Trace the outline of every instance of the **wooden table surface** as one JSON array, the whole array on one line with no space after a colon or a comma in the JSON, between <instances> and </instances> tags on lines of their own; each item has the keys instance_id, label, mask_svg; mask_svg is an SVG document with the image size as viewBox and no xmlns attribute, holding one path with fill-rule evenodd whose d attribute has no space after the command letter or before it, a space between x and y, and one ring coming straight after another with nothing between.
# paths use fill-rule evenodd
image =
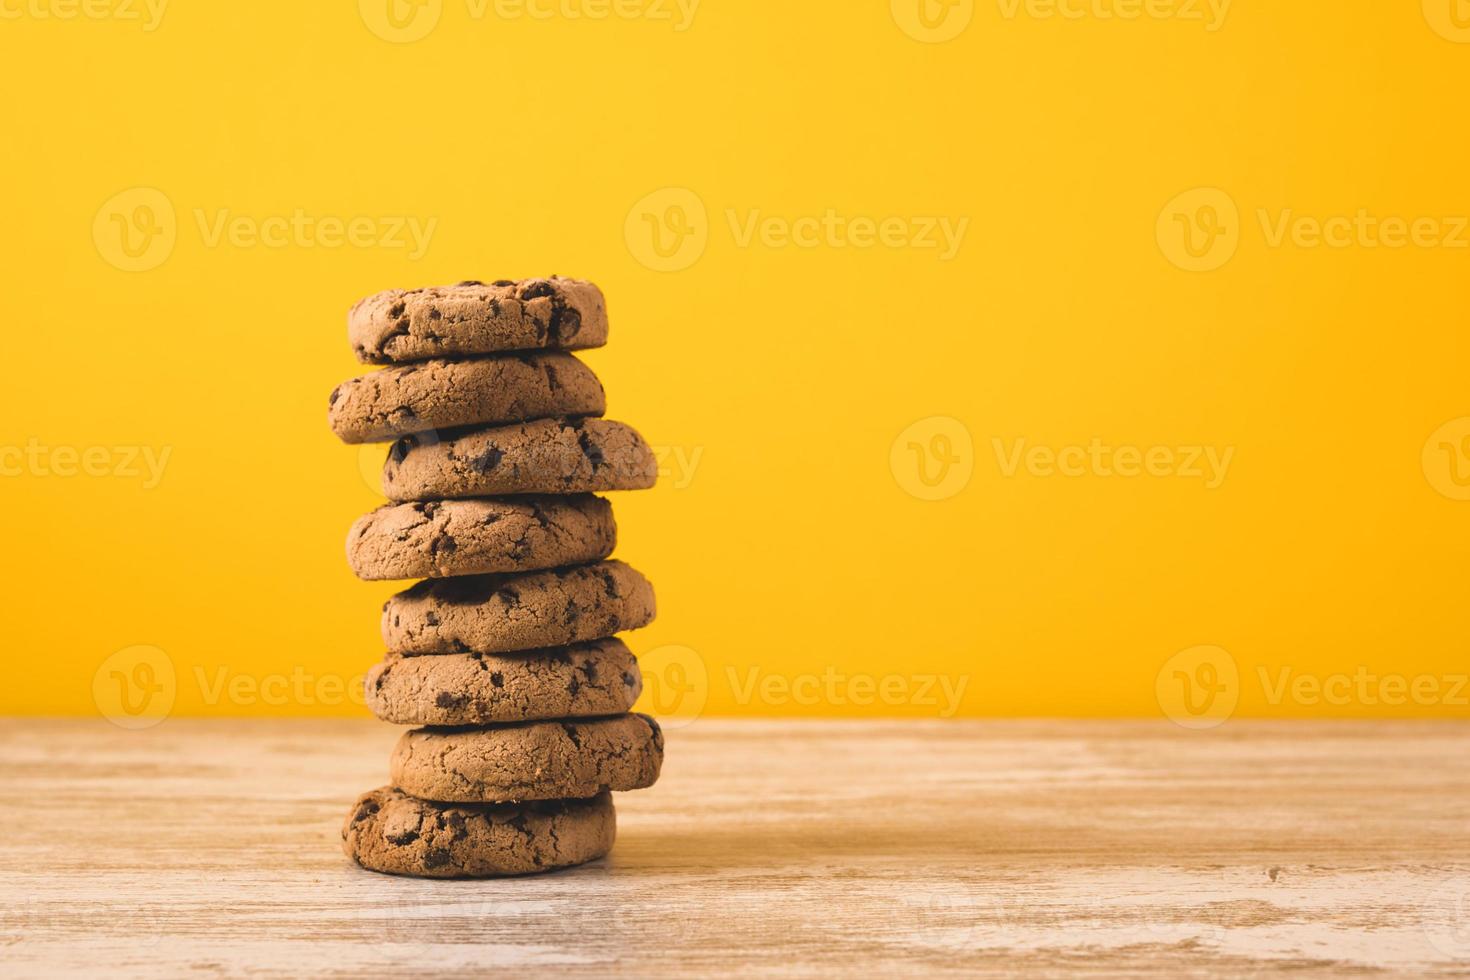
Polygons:
<instances>
[{"instance_id":1,"label":"wooden table surface","mask_svg":"<svg viewBox=\"0 0 1470 980\"><path fill-rule=\"evenodd\" d=\"M654 790L619 796L620 838L610 859L541 878L436 883L361 872L341 856L337 829L353 796L382 782L395 729L369 722L170 721L144 733L121 731L102 722L0 721L7 785L0 808L0 973L10 977L107 970L126 975L482 974L494 969L630 975L896 973L1151 975L1470 975L1470 727L1455 724L1233 723L1205 734L1145 722L746 722L706 720L670 732L664 778Z\"/></svg>"}]
</instances>

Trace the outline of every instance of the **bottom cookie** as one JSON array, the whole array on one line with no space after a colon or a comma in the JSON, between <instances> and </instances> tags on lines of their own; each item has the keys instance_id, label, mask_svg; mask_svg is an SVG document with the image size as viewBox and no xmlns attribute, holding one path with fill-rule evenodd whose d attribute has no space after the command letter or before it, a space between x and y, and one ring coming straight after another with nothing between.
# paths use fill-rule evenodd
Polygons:
<instances>
[{"instance_id":1,"label":"bottom cookie","mask_svg":"<svg viewBox=\"0 0 1470 980\"><path fill-rule=\"evenodd\" d=\"M615 811L608 792L585 800L546 801L520 804L440 804L419 800L389 786L362 794L350 812L342 830L344 852L364 868L382 873L434 878L492 877L542 872L581 864L605 856L613 845L616 831Z\"/></svg>"}]
</instances>

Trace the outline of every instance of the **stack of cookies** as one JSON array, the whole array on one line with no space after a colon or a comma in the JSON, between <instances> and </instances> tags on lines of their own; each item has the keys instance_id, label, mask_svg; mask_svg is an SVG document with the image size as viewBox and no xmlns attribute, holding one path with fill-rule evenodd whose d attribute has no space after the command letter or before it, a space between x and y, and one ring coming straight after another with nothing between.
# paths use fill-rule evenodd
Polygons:
<instances>
[{"instance_id":1,"label":"stack of cookies","mask_svg":"<svg viewBox=\"0 0 1470 980\"><path fill-rule=\"evenodd\" d=\"M656 480L655 455L635 429L603 419L605 396L597 376L567 351L604 345L609 330L602 293L589 282L556 277L382 293L359 302L349 316L349 338L360 361L386 367L340 385L330 396L329 424L346 443L392 442L382 475L388 504L358 520L348 536L347 551L352 570L365 581L424 579L385 603L382 623L387 655L366 676L367 703L381 720L410 726L391 755L391 785L364 794L352 808L343 830L344 849L361 866L381 872L442 878L530 873L579 864L605 855L613 844L616 818L609 793L652 786L660 771L664 741L656 721L630 712L643 686L636 660L616 633L648 624L654 616L654 591L642 574L610 557L617 537L611 506L597 492L649 488Z\"/></svg>"}]
</instances>

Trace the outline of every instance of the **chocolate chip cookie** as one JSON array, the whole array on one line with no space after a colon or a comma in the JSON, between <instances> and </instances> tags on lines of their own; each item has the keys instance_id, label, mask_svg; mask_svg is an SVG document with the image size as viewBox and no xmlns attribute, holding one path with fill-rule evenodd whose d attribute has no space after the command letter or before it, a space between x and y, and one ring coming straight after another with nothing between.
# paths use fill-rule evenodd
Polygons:
<instances>
[{"instance_id":1,"label":"chocolate chip cookie","mask_svg":"<svg viewBox=\"0 0 1470 980\"><path fill-rule=\"evenodd\" d=\"M538 722L465 729L415 729L404 734L395 748L390 762L393 784L414 797L444 802L493 802L592 797L607 790L622 791L651 787L660 773L664 738L655 720L640 714L625 714L603 719Z\"/></svg>"},{"instance_id":2,"label":"chocolate chip cookie","mask_svg":"<svg viewBox=\"0 0 1470 980\"><path fill-rule=\"evenodd\" d=\"M500 280L492 283L466 282L453 286L387 291L360 300L349 313L349 339L358 359L366 363L400 363L450 356L533 349L579 349L603 346L608 338L608 323L603 295L591 282L554 276L520 281Z\"/></svg>"},{"instance_id":3,"label":"chocolate chip cookie","mask_svg":"<svg viewBox=\"0 0 1470 980\"><path fill-rule=\"evenodd\" d=\"M627 712L637 700L643 685L636 660L622 640L610 638L585 643L499 655L481 653L414 656L391 654L370 669L365 684L368 707L382 720L402 725L461 726L560 718L595 717Z\"/></svg>"},{"instance_id":4,"label":"chocolate chip cookie","mask_svg":"<svg viewBox=\"0 0 1470 980\"><path fill-rule=\"evenodd\" d=\"M385 787L363 794L352 807L342 829L343 851L363 868L384 873L435 878L486 877L534 873L581 864L604 856L612 847L616 833L616 818L610 795L604 792L589 799L495 805L441 805L413 798L392 787Z\"/></svg>"},{"instance_id":5,"label":"chocolate chip cookie","mask_svg":"<svg viewBox=\"0 0 1470 980\"><path fill-rule=\"evenodd\" d=\"M406 436L394 443L383 470L383 491L390 500L402 501L534 493L554 494L652 488L657 479L657 465L653 451L636 431L623 423L595 419L538 420L469 432L451 438Z\"/></svg>"},{"instance_id":6,"label":"chocolate chip cookie","mask_svg":"<svg viewBox=\"0 0 1470 980\"><path fill-rule=\"evenodd\" d=\"M388 651L407 654L493 653L555 646L598 638L648 625L655 617L654 587L642 574L619 560L522 574L473 576L421 582L389 599L383 608L382 633Z\"/></svg>"},{"instance_id":7,"label":"chocolate chip cookie","mask_svg":"<svg viewBox=\"0 0 1470 980\"><path fill-rule=\"evenodd\" d=\"M605 409L605 395L600 382L590 369L568 353L536 353L457 360L435 360L399 367L388 367L344 382L333 391L329 400L329 423L334 433L347 444L391 441L408 434L465 426L483 426L558 416L601 415Z\"/></svg>"},{"instance_id":8,"label":"chocolate chip cookie","mask_svg":"<svg viewBox=\"0 0 1470 980\"><path fill-rule=\"evenodd\" d=\"M616 543L616 527L609 501L592 495L437 501L383 506L359 519L347 535L348 562L359 577L366 580L429 578L536 570L600 560L610 555Z\"/></svg>"}]
</instances>

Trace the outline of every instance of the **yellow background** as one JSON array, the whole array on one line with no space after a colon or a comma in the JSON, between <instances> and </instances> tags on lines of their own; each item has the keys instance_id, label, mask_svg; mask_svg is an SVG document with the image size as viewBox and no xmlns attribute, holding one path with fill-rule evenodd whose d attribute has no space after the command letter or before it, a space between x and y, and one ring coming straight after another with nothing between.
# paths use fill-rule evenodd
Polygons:
<instances>
[{"instance_id":1,"label":"yellow background","mask_svg":"<svg viewBox=\"0 0 1470 980\"><path fill-rule=\"evenodd\" d=\"M464 0L445 0L435 29L411 44L382 40L353 2L172 2L153 32L130 20L40 17L47 0L9 0L0 28L6 235L0 445L170 447L163 480L27 474L3 478L5 712L95 714L98 665L135 644L163 650L176 673L175 714L363 714L343 697L207 697L198 678L352 677L378 657L377 607L395 586L354 581L342 555L347 526L377 501L358 450L335 442L324 421L328 390L359 370L345 339L345 311L357 297L386 287L560 273L593 278L609 295L613 343L585 356L609 389L609 415L636 424L654 444L702 454L689 484L616 497L622 556L656 581L661 617L629 641L708 714L941 715L917 694L924 676L967 682L958 715L1161 715L1160 669L1181 650L1218 645L1239 665L1239 715L1467 715L1453 697L1395 706L1355 696L1342 705L1266 697L1258 673L1458 676L1470 669L1465 613L1470 503L1441 493L1426 439L1470 410L1465 248L1272 245L1258 215L1445 217L1470 214L1464 101L1470 51L1415 3L1234 3L1217 31L1194 19L1048 16L980 2L952 41L923 44L902 30L888 3L704 2L686 31L665 20L473 15ZM1112 446L1211 446L1235 451L1226 480L1004 475L992 440L1062 448L1096 439ZM210 243L202 227L224 211L256 221L300 211L319 218L410 216L438 222L426 255L413 261L400 248ZM969 219L956 257L914 247L773 247L737 234L751 213L791 220L832 211L845 217ZM176 211L174 250L149 271L122 272L92 234L106 201L138 187L158 189ZM1219 188L1238 209L1233 258L1213 271L1184 271L1157 230L1166 204L1193 188ZM947 500L921 501L890 453L901 431L935 415L955 419L972 440L969 483ZM704 207L702 255L677 272L650 269L633 206L663 188L644 213L692 196ZM787 680L837 672L840 698L739 697L753 670ZM913 697L859 704L850 678L899 676Z\"/></svg>"}]
</instances>

